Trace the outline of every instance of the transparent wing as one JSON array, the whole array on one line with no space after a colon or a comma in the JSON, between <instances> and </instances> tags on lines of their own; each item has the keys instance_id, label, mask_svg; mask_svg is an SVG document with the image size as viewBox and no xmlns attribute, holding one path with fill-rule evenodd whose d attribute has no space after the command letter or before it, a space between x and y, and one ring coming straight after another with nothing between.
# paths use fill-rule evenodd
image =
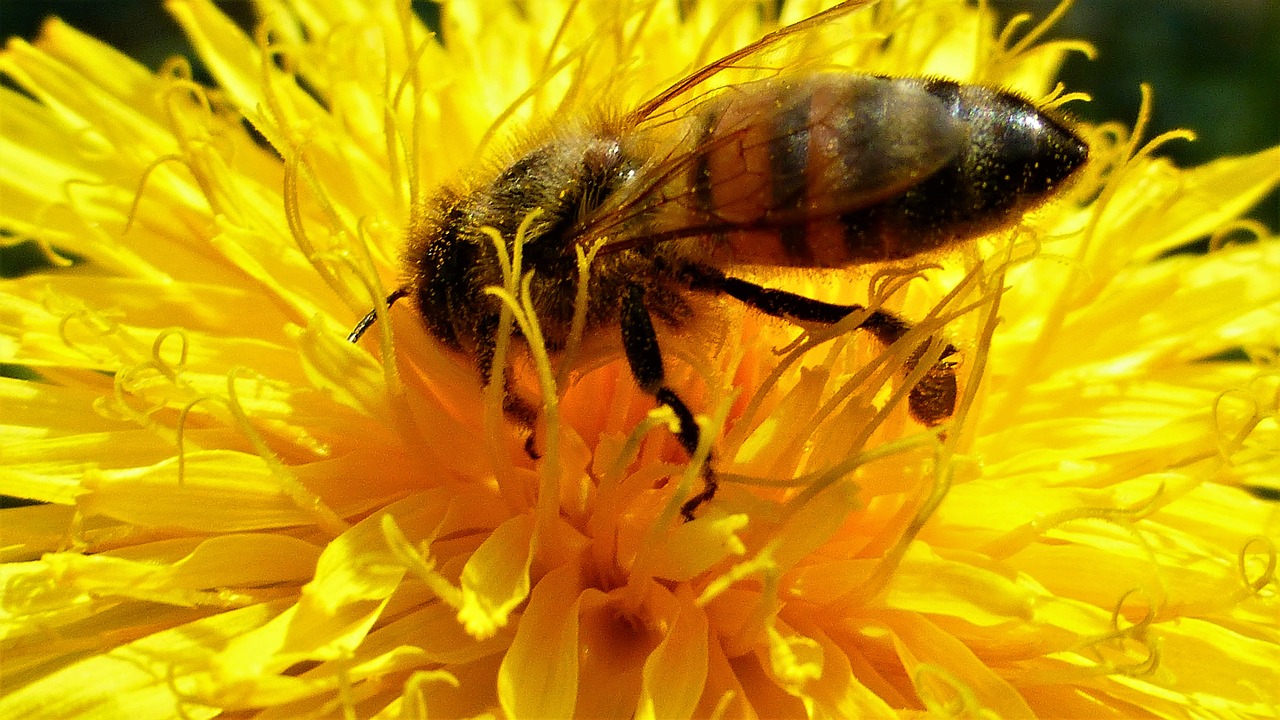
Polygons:
<instances>
[{"instance_id":1,"label":"transparent wing","mask_svg":"<svg viewBox=\"0 0 1280 720\"><path fill-rule=\"evenodd\" d=\"M840 72L784 76L730 87L689 107L678 121L642 122L634 133L625 133L631 156L650 158L614 196L578 224L577 234L585 243L606 237L605 253L680 238L736 231L773 230L843 216L900 194L938 172L968 144L966 125L952 116L943 102L926 90L927 81L891 79Z\"/></svg>"},{"instance_id":2,"label":"transparent wing","mask_svg":"<svg viewBox=\"0 0 1280 720\"><path fill-rule=\"evenodd\" d=\"M678 112L681 105L705 95L708 82L718 80L721 87L744 82L740 79L721 77L733 70L744 70L757 75L746 79L757 80L759 71L771 68L795 68L821 61L830 51L813 47L824 44L823 32L834 29L832 24L840 18L874 4L878 0L846 0L826 10L767 34L756 41L694 70L642 104L627 119L628 124L636 125L669 112Z\"/></svg>"}]
</instances>

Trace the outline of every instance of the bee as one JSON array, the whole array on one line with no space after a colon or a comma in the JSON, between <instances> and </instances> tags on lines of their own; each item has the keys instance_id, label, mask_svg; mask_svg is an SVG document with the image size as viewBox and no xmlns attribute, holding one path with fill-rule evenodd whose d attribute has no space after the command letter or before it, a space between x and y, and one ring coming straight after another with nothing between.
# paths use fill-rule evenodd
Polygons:
<instances>
[{"instance_id":1,"label":"bee","mask_svg":"<svg viewBox=\"0 0 1280 720\"><path fill-rule=\"evenodd\" d=\"M472 358L485 385L491 380L501 304L484 289L504 284L499 256L484 228L495 228L511 249L519 226L539 212L524 231L523 266L533 272L529 295L550 354L568 345L578 292L577 249L600 244L591 269L586 331L617 333L636 385L678 419L677 440L691 457L699 444L700 430L689 407L668 383L654 320L677 332L692 326L693 295L724 296L772 317L805 324L834 324L864 306L833 304L735 277L734 269L749 265L806 269L837 268L915 258L1011 226L1057 191L1088 159L1088 147L1066 122L1015 93L938 78L902 78L835 72L793 72L696 95L692 89L765 47L866 3L848 2L781 30L690 74L628 114L564 120L553 135L480 184L443 190L422 202L407 232L403 285L385 300L410 299L428 333L447 348ZM907 396L909 413L928 427L950 418L958 396L955 346L948 343ZM912 329L908 319L874 308L860 326L886 346ZM509 417L531 430L538 410L507 387L504 408ZM704 487L681 506L687 521L718 489L711 461L704 464ZM355 343L377 316L371 311L347 338ZM925 354L923 346L906 363L909 372Z\"/></svg>"}]
</instances>

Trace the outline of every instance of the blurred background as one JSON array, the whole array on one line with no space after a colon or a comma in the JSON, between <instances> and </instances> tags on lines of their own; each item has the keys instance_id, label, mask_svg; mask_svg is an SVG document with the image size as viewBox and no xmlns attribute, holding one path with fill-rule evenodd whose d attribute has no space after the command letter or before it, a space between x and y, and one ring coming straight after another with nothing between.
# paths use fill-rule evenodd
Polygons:
<instances>
[{"instance_id":1,"label":"blurred background","mask_svg":"<svg viewBox=\"0 0 1280 720\"><path fill-rule=\"evenodd\" d=\"M1154 116L1148 135L1175 128L1192 128L1199 136L1197 143L1173 142L1162 152L1184 166L1198 164L1219 156L1251 152L1280 143L1280 0L1077 0L1053 31L1056 37L1086 38L1096 45L1099 58L1093 62L1074 54L1064 68L1063 79L1069 89L1087 89L1094 97L1092 104L1073 103L1072 112L1090 121L1117 119L1130 124L1137 114L1140 82L1150 82L1155 90ZM176 24L163 11L160 0L0 0L0 36L34 37L43 18L54 14L122 49L153 68L175 53L191 54ZM1056 0L988 0L1005 20L1017 12L1031 12L1037 22L1057 4ZM1273 228L1280 228L1280 193L1273 193L1253 214ZM253 24L252 4L246 0L230 0L216 3L247 27ZM424 18L437 16L437 3L415 0L414 6Z\"/></svg>"}]
</instances>

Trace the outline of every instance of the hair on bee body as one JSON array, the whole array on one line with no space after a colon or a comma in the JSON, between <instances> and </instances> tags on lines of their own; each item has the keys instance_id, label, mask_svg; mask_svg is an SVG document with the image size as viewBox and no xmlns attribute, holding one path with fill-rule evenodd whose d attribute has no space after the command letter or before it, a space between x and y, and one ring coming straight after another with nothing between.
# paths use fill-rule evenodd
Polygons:
<instances>
[{"instance_id":1,"label":"hair on bee body","mask_svg":"<svg viewBox=\"0 0 1280 720\"><path fill-rule=\"evenodd\" d=\"M747 63L755 54L866 3L850 2L781 30L690 74L628 114L595 114L562 122L556 132L480 182L440 190L423 201L407 232L403 284L385 302L409 299L428 333L444 346L473 360L483 383L489 384L501 307L484 289L504 285L499 255L485 229L495 230L510 247L522 222L535 210L541 214L524 229L522 268L533 273L528 292L549 353L562 353L569 341L578 293L578 252L596 246L584 326L587 333L614 333L639 388L675 413L678 442L692 458L702 435L691 409L668 380L655 322L675 332L687 331L707 304L691 302L697 295L730 298L764 314L796 323L833 324L866 307L828 303L735 276L744 265L818 270L909 260L1006 228L1059 191L1088 158L1088 147L1063 119L1012 92L938 78L902 78L810 69L730 86L701 96L694 90L723 70ZM907 410L921 424L932 426L950 419L958 399L957 348L944 342L908 395ZM910 320L873 308L859 327L887 346L913 329ZM504 411L529 430L539 416L537 406L507 386ZM704 464L702 490L682 502L686 520L716 494L717 481L711 461ZM927 341L909 354L903 371L911 374L926 356ZM375 319L371 311L350 334L354 343Z\"/></svg>"}]
</instances>

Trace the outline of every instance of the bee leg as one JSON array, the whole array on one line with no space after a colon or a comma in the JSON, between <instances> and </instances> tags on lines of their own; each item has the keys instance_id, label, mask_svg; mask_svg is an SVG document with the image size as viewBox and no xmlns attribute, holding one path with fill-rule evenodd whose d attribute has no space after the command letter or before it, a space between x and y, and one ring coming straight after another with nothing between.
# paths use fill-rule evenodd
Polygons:
<instances>
[{"instance_id":1,"label":"bee leg","mask_svg":"<svg viewBox=\"0 0 1280 720\"><path fill-rule=\"evenodd\" d=\"M730 296L766 314L787 320L833 325L854 311L866 310L864 306L827 303L782 290L768 288L726 275L712 267L697 265L684 268L683 272L692 289L719 292ZM959 352L952 344L947 342L938 360L909 392L908 408L914 419L927 426L934 426L951 417L956 405L958 390L953 357ZM873 310L860 326L887 346L897 341L912 328L911 323L891 313L881 310ZM918 348L906 362L908 371L912 370L927 350L926 344Z\"/></svg>"},{"instance_id":2,"label":"bee leg","mask_svg":"<svg viewBox=\"0 0 1280 720\"><path fill-rule=\"evenodd\" d=\"M539 414L538 408L519 394L515 389L511 379L509 375L504 377L503 404L504 415L527 432L524 444L525 453L533 460L539 460L543 456L536 450L536 424Z\"/></svg>"},{"instance_id":3,"label":"bee leg","mask_svg":"<svg viewBox=\"0 0 1280 720\"><path fill-rule=\"evenodd\" d=\"M536 424L539 414L538 408L519 394L516 390L510 373L505 373L503 379L503 395L502 408L505 416L527 432L524 447L526 453L531 459L538 460L542 455L536 451ZM477 339L476 356L477 367L483 387L488 387L492 380L493 365L496 353L496 336L499 318L495 315L483 318L478 324L476 335Z\"/></svg>"},{"instance_id":4,"label":"bee leg","mask_svg":"<svg viewBox=\"0 0 1280 720\"><path fill-rule=\"evenodd\" d=\"M621 318L622 341L631 372L641 390L655 397L657 402L670 408L676 416L679 426L676 438L691 458L695 453L700 441L700 430L691 411L673 390L664 384L665 376L664 363L650 316L643 303L644 289L638 285L630 285L623 296ZM699 506L713 497L717 489L717 482L708 457L702 472L704 484L702 491L688 499L681 507L681 513L687 522L694 519L694 512Z\"/></svg>"},{"instance_id":5,"label":"bee leg","mask_svg":"<svg viewBox=\"0 0 1280 720\"><path fill-rule=\"evenodd\" d=\"M377 311L375 309L368 312L357 324L347 337L347 341L355 344L376 320L377 316ZM397 301L409 295L409 289L405 287L401 287L389 294L385 300L385 306L389 309Z\"/></svg>"}]
</instances>

